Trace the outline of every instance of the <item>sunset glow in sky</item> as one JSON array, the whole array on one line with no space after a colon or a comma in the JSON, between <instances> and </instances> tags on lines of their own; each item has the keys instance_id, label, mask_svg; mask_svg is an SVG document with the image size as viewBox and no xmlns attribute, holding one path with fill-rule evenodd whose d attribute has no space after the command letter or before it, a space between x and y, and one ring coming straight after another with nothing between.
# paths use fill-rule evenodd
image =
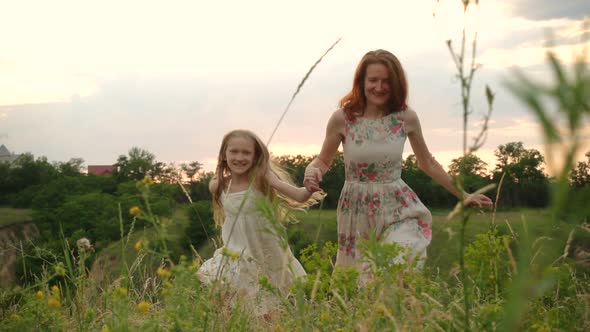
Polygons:
<instances>
[{"instance_id":1,"label":"sunset glow in sky","mask_svg":"<svg viewBox=\"0 0 590 332\"><path fill-rule=\"evenodd\" d=\"M410 104L418 113L429 148L438 161L445 166L462 152L460 96L453 63L445 42L448 38L458 47L463 25L462 0L386 1L172 1L16 1L0 0L0 142L16 153L30 152L57 162L80 156L89 164L111 164L135 145L155 154L158 160L168 162L201 161L209 171L213 169L222 136L231 129L247 127L266 141L302 77L325 50L340 37L340 43L320 63L303 87L269 146L274 155L318 154L327 121L340 99L350 88L355 65L368 50L383 48L396 54L404 66L410 83ZM482 65L475 78L470 134L475 135L485 110L484 85L489 85L497 95L488 140L477 155L494 166L493 152L498 145L513 141L523 141L526 148L544 149L535 118L505 88L503 82L511 77L514 67L540 80L550 80L545 54L547 42L565 63L572 63L574 53L582 50L583 19L590 16L590 2L583 0L482 0L478 7L473 6L466 20L469 34L478 31L478 62ZM590 132L588 128L584 150L590 150ZM406 144L406 155L412 152L410 146Z\"/></svg>"}]
</instances>

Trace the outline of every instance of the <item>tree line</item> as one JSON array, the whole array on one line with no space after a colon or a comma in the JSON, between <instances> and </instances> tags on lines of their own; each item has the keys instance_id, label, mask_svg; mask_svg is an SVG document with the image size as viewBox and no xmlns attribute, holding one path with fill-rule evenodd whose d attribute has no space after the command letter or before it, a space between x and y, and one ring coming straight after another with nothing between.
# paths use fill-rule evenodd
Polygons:
<instances>
[{"instance_id":1,"label":"tree line","mask_svg":"<svg viewBox=\"0 0 590 332\"><path fill-rule=\"evenodd\" d=\"M215 232L210 215L210 195L207 185L214 173L204 171L199 161L179 164L158 162L154 154L141 148L133 147L125 154L118 156L113 176L98 176L83 173L83 158L73 158L66 162L49 162L46 157L35 158L31 153L25 153L12 163L0 163L0 205L33 209L33 220L39 229L46 248L50 251L61 252L61 238L76 240L82 237L89 237L99 249L120 238L120 217L125 232L130 228L132 216L127 212L131 207L144 205L135 183L149 175L155 182L150 193L151 210L159 216L170 217L178 207L187 205L190 201L195 202L192 208L187 210L187 216L191 220L183 246L187 249L190 244L196 244ZM500 208L531 207L547 207L550 201L550 187L552 179L546 174L544 156L536 149L527 149L522 142L511 142L500 146L495 150L496 164L493 168L474 154L454 159L448 167L450 176L465 174L463 181L465 190L472 192L490 183L497 183L496 190L501 189L498 198ZM427 207L434 208L449 208L456 204L456 199L419 169L414 155L409 155L403 162L402 178L417 194ZM331 169L323 178L322 187L328 193L322 208L335 209L345 177L343 156L340 152L335 159ZM570 185L581 192L580 199L590 198L590 151L584 161L578 162L570 174ZM314 156L284 155L274 157L274 161L288 170L297 184L302 184L304 170ZM487 194L495 198L498 192L494 191ZM502 186L498 186L503 176Z\"/></svg>"}]
</instances>

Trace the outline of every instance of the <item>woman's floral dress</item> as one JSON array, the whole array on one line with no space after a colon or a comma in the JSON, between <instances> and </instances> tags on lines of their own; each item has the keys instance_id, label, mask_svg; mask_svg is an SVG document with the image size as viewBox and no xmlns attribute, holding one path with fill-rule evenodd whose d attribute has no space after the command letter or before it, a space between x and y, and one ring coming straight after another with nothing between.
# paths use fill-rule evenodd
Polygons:
<instances>
[{"instance_id":1,"label":"woman's floral dress","mask_svg":"<svg viewBox=\"0 0 590 332\"><path fill-rule=\"evenodd\" d=\"M432 219L431 214L416 195L400 177L402 169L402 154L407 135L399 111L375 120L356 116L354 120L346 120L343 150L346 177L339 200L337 213L339 249L337 255L336 265L353 265L362 270L366 269L358 246L358 240L367 238L372 231L378 241L386 243L396 243L410 251L413 258L418 258L420 266L426 256L426 249L430 242L432 233L431 228ZM404 256L400 254L395 260L401 260Z\"/></svg>"}]
</instances>

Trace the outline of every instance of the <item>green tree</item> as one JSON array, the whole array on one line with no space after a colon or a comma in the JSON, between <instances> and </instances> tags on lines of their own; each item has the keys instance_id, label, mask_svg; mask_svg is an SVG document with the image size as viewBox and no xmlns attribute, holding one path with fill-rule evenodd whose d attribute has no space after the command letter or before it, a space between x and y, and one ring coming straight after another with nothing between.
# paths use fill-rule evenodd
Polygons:
<instances>
[{"instance_id":1,"label":"green tree","mask_svg":"<svg viewBox=\"0 0 590 332\"><path fill-rule=\"evenodd\" d=\"M216 233L215 225L211 201L207 200L208 201L197 201L186 207L186 213L189 220L189 224L185 232L186 236L182 244L183 249L190 252L190 245L193 245L196 249L203 245L205 241L213 237Z\"/></svg>"},{"instance_id":2,"label":"green tree","mask_svg":"<svg viewBox=\"0 0 590 332\"><path fill-rule=\"evenodd\" d=\"M323 177L322 181L320 185L327 194L324 200L323 207L331 209L335 209L337 206L340 194L345 178L345 169L343 153L338 151L333 161L330 169ZM302 181L298 183L301 185Z\"/></svg>"},{"instance_id":3,"label":"green tree","mask_svg":"<svg viewBox=\"0 0 590 332\"><path fill-rule=\"evenodd\" d=\"M54 166L60 175L71 176L77 176L82 174L81 172L83 168L84 159L80 158L72 158L66 162L58 162L54 164Z\"/></svg>"},{"instance_id":4,"label":"green tree","mask_svg":"<svg viewBox=\"0 0 590 332\"><path fill-rule=\"evenodd\" d=\"M585 155L588 160L584 161L578 162L576 167L571 171L570 176L570 181L573 187L578 188L582 188L590 185L590 150Z\"/></svg>"},{"instance_id":5,"label":"green tree","mask_svg":"<svg viewBox=\"0 0 590 332\"><path fill-rule=\"evenodd\" d=\"M100 193L89 193L69 197L64 204L57 209L56 219L61 223L65 238L69 238L75 234L88 237L94 243L96 243L98 249L102 246L107 244L120 238L120 225L118 221L118 209L116 199L111 195ZM127 229L130 227L130 223L125 223L123 228ZM78 240L77 238L71 238L72 242Z\"/></svg>"},{"instance_id":6,"label":"green tree","mask_svg":"<svg viewBox=\"0 0 590 332\"><path fill-rule=\"evenodd\" d=\"M156 170L156 164L155 155L146 150L137 147L133 147L129 150L128 155L120 155L115 164L116 169L114 173L119 182L123 182L129 180L133 180L138 181L149 175L153 177L160 170Z\"/></svg>"},{"instance_id":7,"label":"green tree","mask_svg":"<svg viewBox=\"0 0 590 332\"><path fill-rule=\"evenodd\" d=\"M211 172L207 172L201 174L196 181L190 183L189 187L189 191L192 201L211 200L212 198L211 194L209 190L209 183L215 173Z\"/></svg>"},{"instance_id":8,"label":"green tree","mask_svg":"<svg viewBox=\"0 0 590 332\"><path fill-rule=\"evenodd\" d=\"M4 162L0 162L0 205L8 205L9 201L8 195L13 191L12 185L10 177L11 171L10 163Z\"/></svg>"},{"instance_id":9,"label":"green tree","mask_svg":"<svg viewBox=\"0 0 590 332\"><path fill-rule=\"evenodd\" d=\"M549 202L549 194L548 179L543 170L544 158L542 154L536 149L526 149L522 142L511 142L499 146L494 153L498 162L496 165L493 176L493 180L498 184L503 174L506 174L502 186L502 191L499 199L506 205L511 206L528 206L539 207L546 206Z\"/></svg>"},{"instance_id":10,"label":"green tree","mask_svg":"<svg viewBox=\"0 0 590 332\"><path fill-rule=\"evenodd\" d=\"M182 163L181 165L181 169L189 180L189 182L193 182L195 178L199 175L199 173L202 169L203 164L197 161L195 161L188 163Z\"/></svg>"},{"instance_id":11,"label":"green tree","mask_svg":"<svg viewBox=\"0 0 590 332\"><path fill-rule=\"evenodd\" d=\"M402 178L418 196L424 204L430 207L451 207L456 202L456 198L436 182L434 181L418 167L418 163L414 154L410 154L402 163Z\"/></svg>"},{"instance_id":12,"label":"green tree","mask_svg":"<svg viewBox=\"0 0 590 332\"><path fill-rule=\"evenodd\" d=\"M290 155L284 155L282 156L276 157L275 156L273 160L279 165L289 172L292 177L293 181L298 185L302 185L306 166L313 160L313 157L298 155L294 156Z\"/></svg>"},{"instance_id":13,"label":"green tree","mask_svg":"<svg viewBox=\"0 0 590 332\"><path fill-rule=\"evenodd\" d=\"M456 177L462 174L464 175L463 184L465 191L469 192L473 192L490 183L491 181L487 168L488 164L474 154L471 153L458 158L452 159L451 163L449 166L449 173L452 177Z\"/></svg>"},{"instance_id":14,"label":"green tree","mask_svg":"<svg viewBox=\"0 0 590 332\"><path fill-rule=\"evenodd\" d=\"M13 162L10 177L15 191L19 191L33 185L45 184L56 178L58 174L58 172L52 164L48 162L47 158L43 156L36 159L32 153L26 153L21 155Z\"/></svg>"}]
</instances>

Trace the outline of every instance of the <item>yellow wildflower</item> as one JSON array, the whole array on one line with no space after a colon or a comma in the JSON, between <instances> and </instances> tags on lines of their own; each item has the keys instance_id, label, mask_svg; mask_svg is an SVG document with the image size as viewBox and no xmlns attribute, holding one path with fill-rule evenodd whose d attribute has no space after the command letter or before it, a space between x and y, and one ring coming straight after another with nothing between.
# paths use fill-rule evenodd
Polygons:
<instances>
[{"instance_id":1,"label":"yellow wildflower","mask_svg":"<svg viewBox=\"0 0 590 332\"><path fill-rule=\"evenodd\" d=\"M21 317L17 314L14 314L14 313L10 315L10 320L15 321L19 321Z\"/></svg>"},{"instance_id":2,"label":"yellow wildflower","mask_svg":"<svg viewBox=\"0 0 590 332\"><path fill-rule=\"evenodd\" d=\"M196 270L198 269L200 265L198 261L197 260L193 260L193 261L189 267L190 270Z\"/></svg>"},{"instance_id":3,"label":"yellow wildflower","mask_svg":"<svg viewBox=\"0 0 590 332\"><path fill-rule=\"evenodd\" d=\"M240 256L239 252L235 252L230 250L225 247L222 250L222 255L229 257L232 260L237 260Z\"/></svg>"},{"instance_id":4,"label":"yellow wildflower","mask_svg":"<svg viewBox=\"0 0 590 332\"><path fill-rule=\"evenodd\" d=\"M171 274L170 270L166 269L162 267L160 267L157 269L157 273L161 278L166 279L170 277L171 275Z\"/></svg>"},{"instance_id":5,"label":"yellow wildflower","mask_svg":"<svg viewBox=\"0 0 590 332\"><path fill-rule=\"evenodd\" d=\"M148 313L150 309L151 305L149 302L145 301L141 301L137 306L137 310L142 313Z\"/></svg>"},{"instance_id":6,"label":"yellow wildflower","mask_svg":"<svg viewBox=\"0 0 590 332\"><path fill-rule=\"evenodd\" d=\"M141 240L140 240L136 242L134 246L135 250L138 251L142 250L144 246L144 242Z\"/></svg>"},{"instance_id":7,"label":"yellow wildflower","mask_svg":"<svg viewBox=\"0 0 590 332\"><path fill-rule=\"evenodd\" d=\"M52 297L50 298L49 298L47 303L49 307L56 308L56 309L61 307L61 302L57 299Z\"/></svg>"},{"instance_id":8,"label":"yellow wildflower","mask_svg":"<svg viewBox=\"0 0 590 332\"><path fill-rule=\"evenodd\" d=\"M163 287L166 288L172 288L173 286L174 285L170 282L169 281L165 281L163 284Z\"/></svg>"},{"instance_id":9,"label":"yellow wildflower","mask_svg":"<svg viewBox=\"0 0 590 332\"><path fill-rule=\"evenodd\" d=\"M146 185L150 185L154 184L154 183L153 179L149 176L145 176L143 180L142 181L141 180L142 184Z\"/></svg>"},{"instance_id":10,"label":"yellow wildflower","mask_svg":"<svg viewBox=\"0 0 590 332\"><path fill-rule=\"evenodd\" d=\"M134 206L129 209L129 214L133 216L137 216L141 213L141 209L137 206Z\"/></svg>"},{"instance_id":11,"label":"yellow wildflower","mask_svg":"<svg viewBox=\"0 0 590 332\"><path fill-rule=\"evenodd\" d=\"M127 295L128 291L127 289L122 287L119 287L115 289L113 293L115 297L123 297Z\"/></svg>"},{"instance_id":12,"label":"yellow wildflower","mask_svg":"<svg viewBox=\"0 0 590 332\"><path fill-rule=\"evenodd\" d=\"M111 332L111 330L107 327L103 327L105 328L102 328L101 332Z\"/></svg>"},{"instance_id":13,"label":"yellow wildflower","mask_svg":"<svg viewBox=\"0 0 590 332\"><path fill-rule=\"evenodd\" d=\"M387 308L382 304L379 304L376 308L376 312L377 312L381 314L385 313L387 312Z\"/></svg>"},{"instance_id":14,"label":"yellow wildflower","mask_svg":"<svg viewBox=\"0 0 590 332\"><path fill-rule=\"evenodd\" d=\"M181 255L180 257L180 261L182 262L186 262L188 259L186 255Z\"/></svg>"},{"instance_id":15,"label":"yellow wildflower","mask_svg":"<svg viewBox=\"0 0 590 332\"><path fill-rule=\"evenodd\" d=\"M36 292L35 296L37 300L42 300L44 297L44 292L40 290Z\"/></svg>"},{"instance_id":16,"label":"yellow wildflower","mask_svg":"<svg viewBox=\"0 0 590 332\"><path fill-rule=\"evenodd\" d=\"M323 312L320 316L320 320L323 321L328 321L330 319L330 315L326 312Z\"/></svg>"},{"instance_id":17,"label":"yellow wildflower","mask_svg":"<svg viewBox=\"0 0 590 332\"><path fill-rule=\"evenodd\" d=\"M53 296L59 298L60 296L60 290L58 286L56 285L55 285L51 287L51 291Z\"/></svg>"},{"instance_id":18,"label":"yellow wildflower","mask_svg":"<svg viewBox=\"0 0 590 332\"><path fill-rule=\"evenodd\" d=\"M63 263L61 262L59 262L59 263L53 266L55 273L60 276L65 276L66 272L66 270Z\"/></svg>"}]
</instances>

